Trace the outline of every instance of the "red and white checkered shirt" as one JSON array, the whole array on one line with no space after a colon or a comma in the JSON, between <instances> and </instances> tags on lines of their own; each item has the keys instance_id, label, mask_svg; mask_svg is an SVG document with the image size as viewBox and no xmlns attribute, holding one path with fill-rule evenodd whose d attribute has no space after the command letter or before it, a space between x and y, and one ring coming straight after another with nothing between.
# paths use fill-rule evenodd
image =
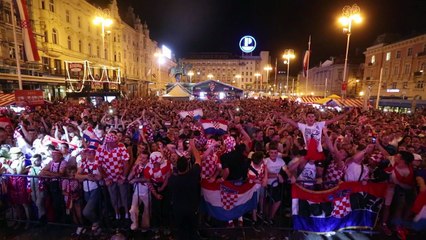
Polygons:
<instances>
[{"instance_id":1,"label":"red and white checkered shirt","mask_svg":"<svg viewBox=\"0 0 426 240\"><path fill-rule=\"evenodd\" d=\"M248 174L249 180L254 182L254 181L258 180L258 181L262 182L263 178L264 178L266 170L266 166L263 161L260 164L260 166L256 167L252 161L251 166L251 167L257 171L257 175L251 170L249 168Z\"/></svg>"},{"instance_id":2,"label":"red and white checkered shirt","mask_svg":"<svg viewBox=\"0 0 426 240\"><path fill-rule=\"evenodd\" d=\"M144 170L144 174L145 178L150 180L154 183L163 183L166 179L167 175L171 174L172 170L172 165L168 160L164 160L161 164L159 168L155 168L153 163L148 163Z\"/></svg>"},{"instance_id":3,"label":"red and white checkered shirt","mask_svg":"<svg viewBox=\"0 0 426 240\"><path fill-rule=\"evenodd\" d=\"M109 150L102 148L98 148L96 152L96 158L100 166L102 166L105 171L106 175L105 180L110 180L114 182L121 180L125 180L124 171L124 167L127 161L129 161L130 156L124 144L119 143L117 147L111 150Z\"/></svg>"},{"instance_id":4,"label":"red and white checkered shirt","mask_svg":"<svg viewBox=\"0 0 426 240\"><path fill-rule=\"evenodd\" d=\"M201 164L201 177L202 179L206 179L212 177L214 174L216 170L216 169L221 168L221 164L219 160L219 158L216 153L212 155L208 155L205 159L204 158Z\"/></svg>"}]
</instances>

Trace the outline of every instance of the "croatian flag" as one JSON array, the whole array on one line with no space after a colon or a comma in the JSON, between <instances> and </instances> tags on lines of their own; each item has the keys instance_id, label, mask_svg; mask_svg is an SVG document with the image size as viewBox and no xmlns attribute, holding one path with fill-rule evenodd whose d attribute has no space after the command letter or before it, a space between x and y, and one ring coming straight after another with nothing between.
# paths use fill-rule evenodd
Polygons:
<instances>
[{"instance_id":1,"label":"croatian flag","mask_svg":"<svg viewBox=\"0 0 426 240\"><path fill-rule=\"evenodd\" d=\"M39 61L40 59L37 49L35 39L32 28L31 26L27 8L26 0L16 0L17 6L19 13L21 21L20 26L21 24L23 39L25 54L27 61L34 62Z\"/></svg>"},{"instance_id":2,"label":"croatian flag","mask_svg":"<svg viewBox=\"0 0 426 240\"><path fill-rule=\"evenodd\" d=\"M310 52L308 49L305 53L303 61L303 76L306 77L307 75L307 73L309 65Z\"/></svg>"},{"instance_id":3,"label":"croatian flag","mask_svg":"<svg viewBox=\"0 0 426 240\"><path fill-rule=\"evenodd\" d=\"M70 142L63 141L55 138L49 135L45 135L45 136L42 141L43 145L53 144L56 148L57 147L61 144L66 143L64 144L68 144L69 148L72 149L77 149L78 147L77 145L69 143Z\"/></svg>"},{"instance_id":4,"label":"croatian flag","mask_svg":"<svg viewBox=\"0 0 426 240\"><path fill-rule=\"evenodd\" d=\"M88 148L95 149L99 148L98 147L101 143L101 141L97 136L93 129L94 128L88 127L87 129L83 131L83 137L87 142L88 144Z\"/></svg>"},{"instance_id":5,"label":"croatian flag","mask_svg":"<svg viewBox=\"0 0 426 240\"><path fill-rule=\"evenodd\" d=\"M188 116L189 116L194 119L197 120L198 120L203 116L203 112L202 109L195 109L197 110L187 111L183 111L179 112L180 117L183 119L187 117Z\"/></svg>"},{"instance_id":6,"label":"croatian flag","mask_svg":"<svg viewBox=\"0 0 426 240\"><path fill-rule=\"evenodd\" d=\"M359 182L343 182L331 190L314 192L307 190L300 186L295 184L292 187L292 206L293 224L294 230L316 232L322 233L336 231L343 229L369 228L373 229L375 225L379 212L383 203L387 188L387 183L369 183L365 185Z\"/></svg>"},{"instance_id":7,"label":"croatian flag","mask_svg":"<svg viewBox=\"0 0 426 240\"><path fill-rule=\"evenodd\" d=\"M205 133L207 134L211 134L222 135L228 132L228 126L226 121L222 120L201 120L201 123Z\"/></svg>"},{"instance_id":8,"label":"croatian flag","mask_svg":"<svg viewBox=\"0 0 426 240\"><path fill-rule=\"evenodd\" d=\"M201 185L203 195L204 199L203 203L207 213L216 219L222 221L227 221L232 220L244 215L244 214L257 208L257 200L256 185L252 183L245 183L239 186L237 186L232 183L227 181L220 183L215 182L211 183L206 180L202 180Z\"/></svg>"},{"instance_id":9,"label":"croatian flag","mask_svg":"<svg viewBox=\"0 0 426 240\"><path fill-rule=\"evenodd\" d=\"M418 194L412 208L412 212L416 213L415 214L415 216L413 220L416 222L421 221L426 221L426 191L423 191Z\"/></svg>"}]
</instances>

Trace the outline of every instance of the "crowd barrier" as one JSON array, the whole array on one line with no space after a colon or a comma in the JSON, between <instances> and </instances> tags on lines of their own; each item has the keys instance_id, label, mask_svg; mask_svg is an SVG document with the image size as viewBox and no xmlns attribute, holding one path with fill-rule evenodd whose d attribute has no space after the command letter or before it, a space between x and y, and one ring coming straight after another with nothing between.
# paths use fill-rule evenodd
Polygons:
<instances>
[{"instance_id":1,"label":"crowd barrier","mask_svg":"<svg viewBox=\"0 0 426 240\"><path fill-rule=\"evenodd\" d=\"M301 187L303 184L320 188L314 181L298 181L296 185L288 182L279 185L279 195L283 197L280 209L273 227L290 230L317 232L324 232L340 230L349 228L353 229L359 227L373 229L381 207L386 188L383 184L352 182L343 182L333 189L324 191L316 191ZM214 201L205 196L202 199L202 216L210 216L217 220L213 224L204 222L210 217L201 217L200 227L212 226L221 228L226 226L227 220L234 219L234 215L228 214L239 207L240 203L249 202L253 197L256 201L249 206L252 210L257 204L257 191L249 191L250 186L239 185L235 187L231 182L217 183L210 185L205 185L202 181L202 194L216 194L208 192L218 188L219 204L222 204L220 211L215 210ZM6 220L10 220L34 222L38 217L36 203L31 201L30 205L31 219L25 219L13 212L15 203L10 201L14 192L7 188L13 187L8 183L11 179L20 177L28 182L35 179L43 182L69 180L73 178L59 177L46 177L10 174L2 174L1 179L1 189L0 193L3 209L0 209ZM111 205L107 188L99 181L99 186L102 192L98 207L100 222L105 228L114 228L116 223L114 211ZM59 200L51 196L51 190L45 188L44 205L46 212L46 221L53 224L64 224L75 225L70 217L58 218L57 210L63 213L65 209L58 209L52 203ZM245 214L245 226L250 226L251 214L246 209L242 209ZM131 203L133 186L128 183L128 207ZM265 198L269 203L273 201L266 190ZM229 201L229 196L224 195L229 194L233 200L228 207L224 201ZM247 200L243 195L248 192L252 195ZM62 198L64 204L60 206L64 208L66 199ZM331 184L323 181L322 185ZM31 198L31 191L26 195ZM246 187L245 193L240 189ZM81 193L79 198L84 199ZM149 213L152 213L151 204Z\"/></svg>"}]
</instances>

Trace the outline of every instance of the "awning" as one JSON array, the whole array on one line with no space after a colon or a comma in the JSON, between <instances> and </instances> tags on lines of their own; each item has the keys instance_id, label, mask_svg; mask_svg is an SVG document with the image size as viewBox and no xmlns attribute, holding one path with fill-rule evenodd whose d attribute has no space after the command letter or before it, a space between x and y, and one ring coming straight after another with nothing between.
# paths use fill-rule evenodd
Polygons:
<instances>
[{"instance_id":1,"label":"awning","mask_svg":"<svg viewBox=\"0 0 426 240\"><path fill-rule=\"evenodd\" d=\"M4 107L10 105L14 102L15 102L15 94L13 93L6 94L2 93L0 93L0 107Z\"/></svg>"},{"instance_id":2,"label":"awning","mask_svg":"<svg viewBox=\"0 0 426 240\"><path fill-rule=\"evenodd\" d=\"M345 99L334 99L338 102L343 106L350 107L363 107L364 103L364 100L362 99L347 98Z\"/></svg>"},{"instance_id":3,"label":"awning","mask_svg":"<svg viewBox=\"0 0 426 240\"><path fill-rule=\"evenodd\" d=\"M302 97L301 100L303 103L311 103L311 104L315 102L320 99L322 99L322 97L309 97L305 96L307 97Z\"/></svg>"}]
</instances>

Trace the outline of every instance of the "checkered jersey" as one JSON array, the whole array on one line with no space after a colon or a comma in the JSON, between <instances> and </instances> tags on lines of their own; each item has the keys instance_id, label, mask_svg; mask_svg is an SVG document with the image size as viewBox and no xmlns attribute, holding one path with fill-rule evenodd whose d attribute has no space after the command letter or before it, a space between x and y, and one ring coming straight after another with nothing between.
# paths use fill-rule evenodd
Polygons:
<instances>
[{"instance_id":1,"label":"checkered jersey","mask_svg":"<svg viewBox=\"0 0 426 240\"><path fill-rule=\"evenodd\" d=\"M98 148L96 152L96 159L98 160L99 164L105 171L106 175L105 180L111 180L114 182L125 179L124 172L124 167L127 161L129 161L130 156L124 144L119 143L117 147L111 150L108 150L104 148Z\"/></svg>"},{"instance_id":2,"label":"checkered jersey","mask_svg":"<svg viewBox=\"0 0 426 240\"><path fill-rule=\"evenodd\" d=\"M211 154L206 157L203 160L201 164L201 178L204 179L210 178L215 173L216 169L221 168L221 166L218 155L216 154Z\"/></svg>"},{"instance_id":3,"label":"checkered jersey","mask_svg":"<svg viewBox=\"0 0 426 240\"><path fill-rule=\"evenodd\" d=\"M339 167L334 161L332 162L331 162L326 170L326 172L324 178L324 183L325 181L324 187L328 189L337 186L338 182L343 179L343 177L345 173L345 168L343 167Z\"/></svg>"},{"instance_id":4,"label":"checkered jersey","mask_svg":"<svg viewBox=\"0 0 426 240\"><path fill-rule=\"evenodd\" d=\"M168 160L164 160L158 168L155 168L153 163L148 163L145 168L143 172L146 179L150 180L154 183L163 183L166 179L167 176L171 174L172 170L172 165Z\"/></svg>"}]
</instances>

